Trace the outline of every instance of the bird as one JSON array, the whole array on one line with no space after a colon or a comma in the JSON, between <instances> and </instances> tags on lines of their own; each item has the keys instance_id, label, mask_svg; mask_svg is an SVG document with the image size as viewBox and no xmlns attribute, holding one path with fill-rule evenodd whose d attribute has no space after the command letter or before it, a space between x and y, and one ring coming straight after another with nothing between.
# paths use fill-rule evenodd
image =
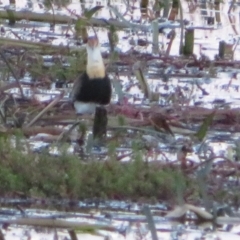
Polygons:
<instances>
[{"instance_id":1,"label":"bird","mask_svg":"<svg viewBox=\"0 0 240 240\"><path fill-rule=\"evenodd\" d=\"M97 37L98 36L93 36L88 38L86 47L87 53L87 62L86 69L75 81L70 96L77 114L83 114L87 113L90 114L95 112L97 106L103 106L109 104L111 99L112 89L110 78L107 75L101 52L101 46Z\"/></svg>"}]
</instances>

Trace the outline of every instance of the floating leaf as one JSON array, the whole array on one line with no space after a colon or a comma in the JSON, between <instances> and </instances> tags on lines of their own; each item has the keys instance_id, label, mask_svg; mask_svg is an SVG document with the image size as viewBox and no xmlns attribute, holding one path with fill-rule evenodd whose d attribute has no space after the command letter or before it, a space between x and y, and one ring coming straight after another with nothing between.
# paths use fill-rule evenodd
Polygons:
<instances>
[{"instance_id":1,"label":"floating leaf","mask_svg":"<svg viewBox=\"0 0 240 240\"><path fill-rule=\"evenodd\" d=\"M215 110L204 119L203 123L198 131L195 135L198 139L199 141L203 141L203 140L205 137L207 133L209 126L211 125L216 111Z\"/></svg>"},{"instance_id":2,"label":"floating leaf","mask_svg":"<svg viewBox=\"0 0 240 240\"><path fill-rule=\"evenodd\" d=\"M87 10L84 12L84 16L88 19L92 19L91 18L96 12L102 8L104 7L102 6L96 6L90 9L91 10Z\"/></svg>"}]
</instances>

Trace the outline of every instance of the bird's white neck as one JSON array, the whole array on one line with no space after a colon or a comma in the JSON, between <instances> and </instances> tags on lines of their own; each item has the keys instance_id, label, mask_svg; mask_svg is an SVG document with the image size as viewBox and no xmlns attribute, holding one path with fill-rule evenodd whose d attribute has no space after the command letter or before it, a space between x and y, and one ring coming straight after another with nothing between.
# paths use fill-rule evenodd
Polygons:
<instances>
[{"instance_id":1,"label":"bird's white neck","mask_svg":"<svg viewBox=\"0 0 240 240\"><path fill-rule=\"evenodd\" d=\"M101 56L100 46L99 46L92 48L88 46L87 47L87 56L88 54L87 61L87 66L86 70L88 75L90 79L98 78L102 78L105 77L105 67L103 61L102 54Z\"/></svg>"}]
</instances>

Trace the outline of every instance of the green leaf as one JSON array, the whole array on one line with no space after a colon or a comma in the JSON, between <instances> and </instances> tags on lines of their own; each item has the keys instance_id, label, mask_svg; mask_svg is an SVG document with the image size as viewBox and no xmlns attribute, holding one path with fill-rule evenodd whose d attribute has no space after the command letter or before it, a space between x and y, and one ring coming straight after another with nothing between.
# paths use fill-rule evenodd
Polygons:
<instances>
[{"instance_id":1,"label":"green leaf","mask_svg":"<svg viewBox=\"0 0 240 240\"><path fill-rule=\"evenodd\" d=\"M197 133L194 135L199 139L197 140L203 141L203 140L205 137L207 133L209 127L212 123L216 110L215 110L205 118Z\"/></svg>"},{"instance_id":2,"label":"green leaf","mask_svg":"<svg viewBox=\"0 0 240 240\"><path fill-rule=\"evenodd\" d=\"M88 19L92 19L91 18L96 12L102 8L104 7L102 6L94 6L96 7L91 8L93 9L87 10L84 12L84 16Z\"/></svg>"},{"instance_id":3,"label":"green leaf","mask_svg":"<svg viewBox=\"0 0 240 240\"><path fill-rule=\"evenodd\" d=\"M86 26L87 21L85 19L79 18L76 22L75 26L75 30L78 31L82 29L82 28Z\"/></svg>"},{"instance_id":4,"label":"green leaf","mask_svg":"<svg viewBox=\"0 0 240 240\"><path fill-rule=\"evenodd\" d=\"M119 115L118 118L118 122L119 126L124 126L126 124L125 117L121 115Z\"/></svg>"},{"instance_id":5,"label":"green leaf","mask_svg":"<svg viewBox=\"0 0 240 240\"><path fill-rule=\"evenodd\" d=\"M117 44L119 39L118 40L118 35L116 29L113 25L110 25L109 31L108 33L108 37L110 46L111 52L113 52L116 45Z\"/></svg>"},{"instance_id":6,"label":"green leaf","mask_svg":"<svg viewBox=\"0 0 240 240\"><path fill-rule=\"evenodd\" d=\"M12 10L7 9L6 11L8 16L9 24L10 25L14 25L16 21L14 13Z\"/></svg>"},{"instance_id":7,"label":"green leaf","mask_svg":"<svg viewBox=\"0 0 240 240\"><path fill-rule=\"evenodd\" d=\"M134 71L136 77L140 84L145 97L151 100L151 92L147 81L140 66Z\"/></svg>"}]
</instances>

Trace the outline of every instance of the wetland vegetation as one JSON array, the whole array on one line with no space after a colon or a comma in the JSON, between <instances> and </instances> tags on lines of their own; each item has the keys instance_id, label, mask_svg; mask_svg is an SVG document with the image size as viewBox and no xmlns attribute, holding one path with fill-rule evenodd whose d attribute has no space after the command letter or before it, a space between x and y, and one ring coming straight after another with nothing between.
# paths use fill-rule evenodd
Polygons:
<instances>
[{"instance_id":1,"label":"wetland vegetation","mask_svg":"<svg viewBox=\"0 0 240 240\"><path fill-rule=\"evenodd\" d=\"M122 235L127 234L127 228L116 227L112 221L128 221L130 226L131 213L136 213L133 221L137 226L134 232L134 239L146 239L147 234L155 240L157 233L163 234L163 219L156 218L165 216L185 222L209 221L214 224L219 222L239 224L238 212L240 198L239 189L239 86L239 45L238 32L239 18L237 14L239 7L235 1L228 3L217 1L213 3L206 1L149 1L110 3L71 1L25 1L25 11L16 0L9 4L1 0L0 11L1 24L0 49L0 163L1 223L10 223L32 225L24 217L29 208L65 210L62 216L51 213L42 217L66 218L67 211L74 211L73 218L83 217L85 221L80 233L91 231L92 236L100 230L114 231ZM69 93L76 77L84 71L86 63L85 41L90 34L97 34L102 45L103 57L113 85L114 95L108 108L108 125L106 137L98 145L93 141L92 130L93 116L77 117L69 100ZM52 223L54 228L66 228L71 239L75 239L80 226L70 225L66 221ZM99 223L98 215L90 211L99 211L106 226L86 224L85 217ZM13 207L22 213L14 212L17 220L4 219L4 214L11 216L3 207ZM147 222L150 231L142 231L141 222ZM118 201L117 207L108 207L108 201ZM37 221L36 225L49 227L50 223ZM218 30L218 35L226 36L225 41L214 35ZM221 214L230 215L229 219L220 219ZM193 212L196 217L188 216L188 211ZM81 211L86 211L87 215L81 215ZM203 229L199 236L206 234ZM171 211L176 205L181 207ZM211 224L212 233L216 230ZM142 206L151 206L147 210ZM121 210L125 215L122 220Z\"/></svg>"}]
</instances>

